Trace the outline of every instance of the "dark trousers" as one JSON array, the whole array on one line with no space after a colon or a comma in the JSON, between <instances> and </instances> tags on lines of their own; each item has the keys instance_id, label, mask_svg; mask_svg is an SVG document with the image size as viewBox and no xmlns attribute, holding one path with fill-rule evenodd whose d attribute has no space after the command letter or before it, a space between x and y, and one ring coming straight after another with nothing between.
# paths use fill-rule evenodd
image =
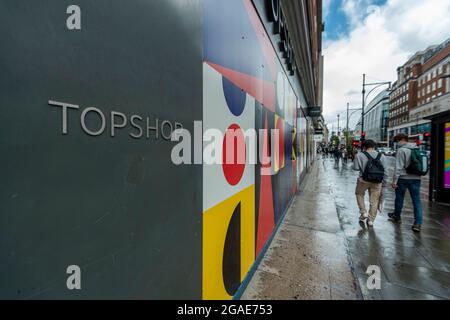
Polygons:
<instances>
[{"instance_id":1,"label":"dark trousers","mask_svg":"<svg viewBox=\"0 0 450 320\"><path fill-rule=\"evenodd\" d=\"M423 214L421 202L420 195L421 180L399 179L397 183L398 187L395 191L396 196L395 201L395 210L394 214L396 218L400 218L404 202L404 197L408 189L412 199L414 210L415 224L422 225L423 221Z\"/></svg>"}]
</instances>

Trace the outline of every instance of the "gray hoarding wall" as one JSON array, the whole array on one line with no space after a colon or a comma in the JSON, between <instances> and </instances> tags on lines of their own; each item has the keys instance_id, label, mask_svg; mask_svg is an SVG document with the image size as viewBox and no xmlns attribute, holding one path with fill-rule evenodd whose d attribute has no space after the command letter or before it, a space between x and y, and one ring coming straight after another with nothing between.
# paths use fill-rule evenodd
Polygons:
<instances>
[{"instance_id":1,"label":"gray hoarding wall","mask_svg":"<svg viewBox=\"0 0 450 320\"><path fill-rule=\"evenodd\" d=\"M166 140L172 128L180 124L192 132L193 121L202 119L202 22L200 1L154 0L39 1L1 0L0 5L0 178L0 298L22 299L29 298L201 298L202 273L202 166L174 166L169 158L174 142ZM68 290L66 285L68 265L78 265L81 269L81 290ZM81 20L78 26L77 8L67 8L73 3L81 9Z\"/></svg>"}]
</instances>

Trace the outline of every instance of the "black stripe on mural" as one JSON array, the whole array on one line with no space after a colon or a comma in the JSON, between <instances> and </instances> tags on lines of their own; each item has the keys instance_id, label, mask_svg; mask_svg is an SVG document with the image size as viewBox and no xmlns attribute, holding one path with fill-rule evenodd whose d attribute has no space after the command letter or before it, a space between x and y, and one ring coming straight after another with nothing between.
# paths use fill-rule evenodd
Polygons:
<instances>
[{"instance_id":1,"label":"black stripe on mural","mask_svg":"<svg viewBox=\"0 0 450 320\"><path fill-rule=\"evenodd\" d=\"M234 211L229 224L225 241L223 259L223 278L226 292L233 297L241 283L240 275L241 253L241 236L240 238L241 230L241 202L236 207Z\"/></svg>"}]
</instances>

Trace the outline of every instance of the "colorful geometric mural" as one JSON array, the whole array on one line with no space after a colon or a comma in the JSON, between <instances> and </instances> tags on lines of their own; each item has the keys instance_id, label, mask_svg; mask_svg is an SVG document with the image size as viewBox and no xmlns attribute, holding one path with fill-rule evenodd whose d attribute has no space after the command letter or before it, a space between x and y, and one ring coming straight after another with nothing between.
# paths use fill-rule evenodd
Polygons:
<instances>
[{"instance_id":1,"label":"colorful geometric mural","mask_svg":"<svg viewBox=\"0 0 450 320\"><path fill-rule=\"evenodd\" d=\"M446 123L445 126L445 157L444 162L445 160L444 167L444 188L450 189L450 123Z\"/></svg>"},{"instance_id":2,"label":"colorful geometric mural","mask_svg":"<svg viewBox=\"0 0 450 320\"><path fill-rule=\"evenodd\" d=\"M203 130L217 129L224 135L233 134L237 143L233 160L223 165L215 164L203 164L203 299L229 299L233 297L257 257L261 253L281 219L297 189L299 170L305 167L304 156L300 153L306 146L306 141L298 148L299 132L296 119L298 100L254 7L251 0L206 0L204 4L203 111ZM250 145L242 133L248 129L267 129L258 138L257 146ZM263 155L256 165L238 163L237 159L241 157L247 160L252 151ZM228 140L223 138L220 158L225 161ZM278 129L278 136L270 134L272 129Z\"/></svg>"}]
</instances>

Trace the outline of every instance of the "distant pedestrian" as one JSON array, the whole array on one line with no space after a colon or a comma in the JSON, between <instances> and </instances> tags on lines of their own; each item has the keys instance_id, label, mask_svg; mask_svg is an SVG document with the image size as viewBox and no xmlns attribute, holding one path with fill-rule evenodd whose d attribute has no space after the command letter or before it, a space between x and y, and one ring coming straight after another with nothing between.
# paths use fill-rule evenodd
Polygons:
<instances>
[{"instance_id":1,"label":"distant pedestrian","mask_svg":"<svg viewBox=\"0 0 450 320\"><path fill-rule=\"evenodd\" d=\"M362 223L367 220L367 226L372 227L376 218L383 185L387 180L387 162L385 156L375 150L376 144L373 140L366 140L363 144L364 151L356 154L353 165L353 169L360 172L355 192L360 215L359 221ZM365 194L368 189L369 193L369 198L370 206L368 216L365 204Z\"/></svg>"},{"instance_id":2,"label":"distant pedestrian","mask_svg":"<svg viewBox=\"0 0 450 320\"><path fill-rule=\"evenodd\" d=\"M341 148L342 152L342 155L343 163L346 164L348 163L348 153L346 148L344 147Z\"/></svg>"},{"instance_id":3,"label":"distant pedestrian","mask_svg":"<svg viewBox=\"0 0 450 320\"><path fill-rule=\"evenodd\" d=\"M416 143L408 143L408 136L405 134L398 134L393 141L398 143L399 147L396 154L396 162L394 172L394 177L392 186L395 190L395 211L388 214L390 219L395 222L400 222L406 190L409 190L414 208L414 214L415 220L411 230L416 232L420 232L423 221L423 214L420 196L421 180L421 176L414 167L417 161L412 161L412 155L416 157L418 149Z\"/></svg>"},{"instance_id":4,"label":"distant pedestrian","mask_svg":"<svg viewBox=\"0 0 450 320\"><path fill-rule=\"evenodd\" d=\"M352 149L350 153L350 158L352 162L354 162L357 151L353 148Z\"/></svg>"},{"instance_id":5,"label":"distant pedestrian","mask_svg":"<svg viewBox=\"0 0 450 320\"><path fill-rule=\"evenodd\" d=\"M342 156L341 149L340 151L339 147L335 147L334 153L335 163L336 166L339 166L340 160Z\"/></svg>"}]
</instances>

